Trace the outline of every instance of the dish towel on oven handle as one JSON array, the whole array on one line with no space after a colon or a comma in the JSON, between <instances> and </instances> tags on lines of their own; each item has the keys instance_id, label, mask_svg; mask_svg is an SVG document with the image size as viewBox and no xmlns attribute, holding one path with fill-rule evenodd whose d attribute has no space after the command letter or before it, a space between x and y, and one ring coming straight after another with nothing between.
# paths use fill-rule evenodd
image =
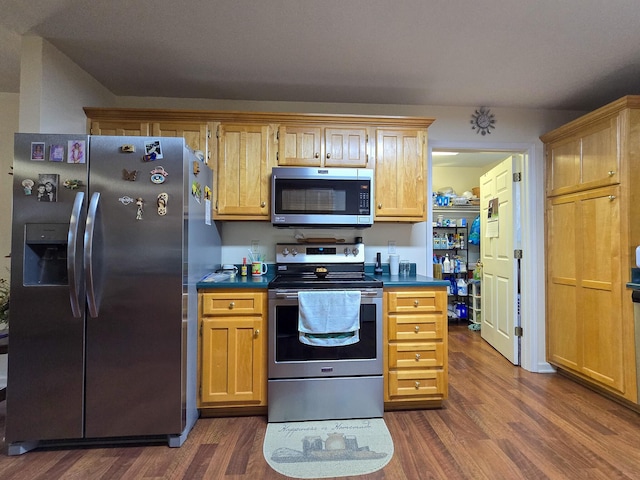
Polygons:
<instances>
[{"instance_id":1,"label":"dish towel on oven handle","mask_svg":"<svg viewBox=\"0 0 640 480\"><path fill-rule=\"evenodd\" d=\"M359 342L360 314L360 306L361 296L360 291L316 290L299 290L298 295L299 311L298 326L300 342L307 345L327 347L351 345Z\"/></svg>"}]
</instances>

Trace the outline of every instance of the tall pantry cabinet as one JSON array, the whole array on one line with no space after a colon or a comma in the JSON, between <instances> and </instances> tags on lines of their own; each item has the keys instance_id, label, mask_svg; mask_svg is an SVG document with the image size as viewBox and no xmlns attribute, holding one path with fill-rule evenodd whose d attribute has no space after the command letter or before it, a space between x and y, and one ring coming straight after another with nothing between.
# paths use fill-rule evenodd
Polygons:
<instances>
[{"instance_id":1,"label":"tall pantry cabinet","mask_svg":"<svg viewBox=\"0 0 640 480\"><path fill-rule=\"evenodd\" d=\"M633 309L630 292L625 286L630 280L630 272L635 263L635 247L640 244L640 102L640 96L627 96L573 121L540 137L545 144L546 166L546 300L547 360L557 368L613 396L633 402L638 402L635 357Z\"/></svg>"}]
</instances>

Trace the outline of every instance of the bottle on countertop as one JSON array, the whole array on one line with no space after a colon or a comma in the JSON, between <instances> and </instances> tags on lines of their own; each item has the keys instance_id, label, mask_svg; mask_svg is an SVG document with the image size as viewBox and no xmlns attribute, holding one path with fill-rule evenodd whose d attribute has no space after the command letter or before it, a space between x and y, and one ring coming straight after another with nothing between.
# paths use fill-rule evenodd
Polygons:
<instances>
[{"instance_id":1,"label":"bottle on countertop","mask_svg":"<svg viewBox=\"0 0 640 480\"><path fill-rule=\"evenodd\" d=\"M383 272L381 260L381 252L377 252L376 256L376 260L375 264L374 273L378 275L381 275Z\"/></svg>"},{"instance_id":2,"label":"bottle on countertop","mask_svg":"<svg viewBox=\"0 0 640 480\"><path fill-rule=\"evenodd\" d=\"M246 257L243 258L243 263L241 267L241 276L247 276L247 270Z\"/></svg>"}]
</instances>

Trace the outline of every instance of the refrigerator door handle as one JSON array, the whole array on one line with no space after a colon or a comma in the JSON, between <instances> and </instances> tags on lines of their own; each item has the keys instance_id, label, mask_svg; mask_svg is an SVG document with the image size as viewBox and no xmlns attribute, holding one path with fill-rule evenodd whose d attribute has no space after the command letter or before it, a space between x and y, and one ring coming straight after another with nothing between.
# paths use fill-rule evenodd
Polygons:
<instances>
[{"instance_id":1,"label":"refrigerator door handle","mask_svg":"<svg viewBox=\"0 0 640 480\"><path fill-rule=\"evenodd\" d=\"M96 286L95 284L93 254L94 248L94 238L96 226L97 213L100 197L100 192L95 192L92 196L89 205L86 223L84 242L84 262L87 296L87 304L90 316L94 318L98 316L99 310L98 301L96 295Z\"/></svg>"},{"instance_id":2,"label":"refrigerator door handle","mask_svg":"<svg viewBox=\"0 0 640 480\"><path fill-rule=\"evenodd\" d=\"M82 211L84 204L84 192L77 192L71 212L67 243L67 268L69 288L71 312L74 318L80 318L82 314L80 302L80 285L81 277L78 272L77 255L77 241Z\"/></svg>"}]
</instances>

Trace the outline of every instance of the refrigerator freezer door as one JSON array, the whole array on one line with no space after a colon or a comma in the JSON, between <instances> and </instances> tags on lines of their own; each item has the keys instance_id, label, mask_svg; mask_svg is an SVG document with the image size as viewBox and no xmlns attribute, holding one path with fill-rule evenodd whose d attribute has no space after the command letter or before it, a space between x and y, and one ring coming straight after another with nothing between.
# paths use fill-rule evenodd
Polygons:
<instances>
[{"instance_id":1,"label":"refrigerator freezer door","mask_svg":"<svg viewBox=\"0 0 640 480\"><path fill-rule=\"evenodd\" d=\"M69 163L67 155L72 145L88 146L88 136L15 134L11 276L11 343L8 366L6 437L7 443L35 440L77 438L83 437L84 361L84 292L82 278L75 278L76 294L82 299L75 317L70 302L68 251L77 242L68 245L73 221L84 225L84 213L76 211L77 218L72 217L77 192L84 192L88 181L86 163ZM63 187L68 179L75 188ZM47 189L43 186L47 182L51 183ZM44 184L39 192L38 184ZM76 260L82 255L76 252Z\"/></svg>"}]
</instances>

